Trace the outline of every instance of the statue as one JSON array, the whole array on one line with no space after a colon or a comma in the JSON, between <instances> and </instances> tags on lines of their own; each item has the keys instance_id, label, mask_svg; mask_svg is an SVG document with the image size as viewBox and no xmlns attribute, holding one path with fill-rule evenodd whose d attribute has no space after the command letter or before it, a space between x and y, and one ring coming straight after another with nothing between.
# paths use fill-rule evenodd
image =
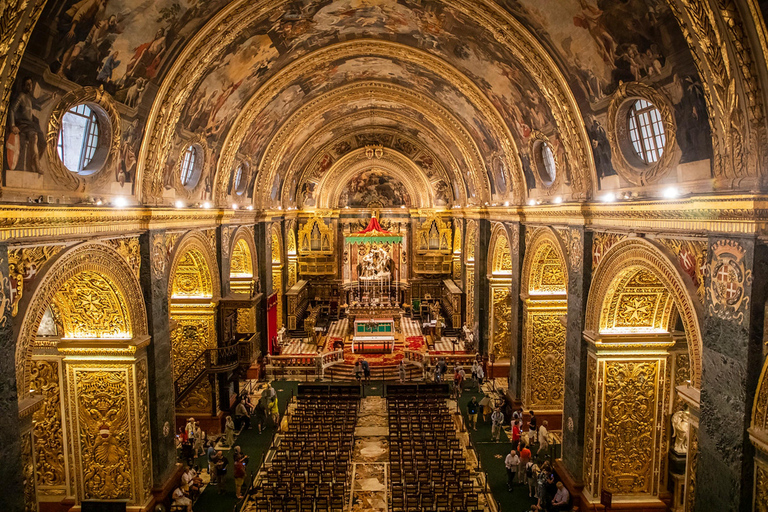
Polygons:
<instances>
[{"instance_id":1,"label":"statue","mask_svg":"<svg viewBox=\"0 0 768 512\"><path fill-rule=\"evenodd\" d=\"M277 336L277 344L278 346L282 346L284 341L286 330L284 326L278 331Z\"/></svg>"},{"instance_id":2,"label":"statue","mask_svg":"<svg viewBox=\"0 0 768 512\"><path fill-rule=\"evenodd\" d=\"M690 421L690 414L687 409L679 411L672 415L671 421L673 429L674 444L673 449L674 452L679 455L686 455L688 452L688 436Z\"/></svg>"}]
</instances>

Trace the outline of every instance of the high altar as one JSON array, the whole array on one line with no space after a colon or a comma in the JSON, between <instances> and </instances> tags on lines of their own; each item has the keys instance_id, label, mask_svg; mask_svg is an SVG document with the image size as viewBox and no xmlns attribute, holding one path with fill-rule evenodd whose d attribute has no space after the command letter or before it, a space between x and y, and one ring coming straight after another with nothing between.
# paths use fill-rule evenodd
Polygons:
<instances>
[{"instance_id":1,"label":"high altar","mask_svg":"<svg viewBox=\"0 0 768 512\"><path fill-rule=\"evenodd\" d=\"M349 251L358 256L356 265L350 262L353 279L350 304L347 309L347 314L353 327L353 352L392 352L394 347L395 332L401 332L401 322L402 312L398 299L400 269L397 256L400 252L403 236L384 230L380 225L376 217L372 217L367 227L363 230L345 237L345 243L356 249Z\"/></svg>"}]
</instances>

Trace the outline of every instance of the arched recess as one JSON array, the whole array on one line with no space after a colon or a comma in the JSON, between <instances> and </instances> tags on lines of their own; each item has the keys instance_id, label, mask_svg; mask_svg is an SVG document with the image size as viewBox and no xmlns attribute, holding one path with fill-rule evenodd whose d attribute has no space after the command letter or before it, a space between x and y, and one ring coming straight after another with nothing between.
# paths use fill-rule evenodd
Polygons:
<instances>
[{"instance_id":1,"label":"arched recess","mask_svg":"<svg viewBox=\"0 0 768 512\"><path fill-rule=\"evenodd\" d=\"M28 506L37 510L37 504L72 499L77 505L86 499L122 499L135 506L145 505L149 499L152 486L151 449L149 435L147 362L145 349L149 341L146 312L141 289L133 270L118 252L104 244L88 241L59 254L27 297L22 301L16 349L16 366L21 414L32 413L31 429L22 431L22 456L27 487L25 497Z\"/></svg>"},{"instance_id":2,"label":"arched recess","mask_svg":"<svg viewBox=\"0 0 768 512\"><path fill-rule=\"evenodd\" d=\"M361 148L351 152L340 159L325 173L318 186L316 194L319 199L319 208L338 208L341 196L352 179L360 173L366 170L378 169L399 181L406 189L412 203L406 206L422 208L431 208L434 204L434 192L428 179L423 171L411 160L397 151L390 149L382 149L379 157L365 148Z\"/></svg>"},{"instance_id":3,"label":"arched recess","mask_svg":"<svg viewBox=\"0 0 768 512\"><path fill-rule=\"evenodd\" d=\"M751 423L749 430L750 438L756 449L754 461L755 466L754 489L754 511L759 512L764 512L768 503L768 359L766 359L758 384L754 402Z\"/></svg>"},{"instance_id":4,"label":"arched recess","mask_svg":"<svg viewBox=\"0 0 768 512\"><path fill-rule=\"evenodd\" d=\"M255 283L258 278L257 273L257 253L253 233L249 227L241 226L235 233L232 239L230 253L230 267L229 272L230 292L238 294L247 294L252 295L255 291Z\"/></svg>"},{"instance_id":5,"label":"arched recess","mask_svg":"<svg viewBox=\"0 0 768 512\"><path fill-rule=\"evenodd\" d=\"M475 280L475 255L477 248L477 221L469 218L466 222L465 259L465 278L466 312L465 316L467 327L474 332L476 321Z\"/></svg>"},{"instance_id":6,"label":"arched recess","mask_svg":"<svg viewBox=\"0 0 768 512\"><path fill-rule=\"evenodd\" d=\"M296 219L292 219L288 224L286 235L286 243L287 273L287 289L293 286L298 280L298 259L296 235L297 227L297 223Z\"/></svg>"},{"instance_id":7,"label":"arched recess","mask_svg":"<svg viewBox=\"0 0 768 512\"><path fill-rule=\"evenodd\" d=\"M586 385L586 418L584 460L585 495L591 500L599 503L601 491L613 492L614 503L622 501L657 503L667 487L670 434L669 418L676 398L675 379L670 378L678 352L689 351L690 371L688 379L694 387L700 387L701 305L695 298L695 290L690 279L661 247L645 239L629 238L614 245L606 254L597 268L588 297L584 336L588 346ZM686 487L690 489L691 468L696 465L697 453L693 442L687 453ZM698 437L691 425L689 437ZM685 334L678 332L677 325L682 325Z\"/></svg>"},{"instance_id":8,"label":"arched recess","mask_svg":"<svg viewBox=\"0 0 768 512\"><path fill-rule=\"evenodd\" d=\"M216 388L214 379L200 378L206 364L204 352L217 347L216 308L221 291L217 260L210 238L200 231L186 233L178 242L174 251L168 282L169 310L171 322L171 359L172 373L177 394L177 415L215 416L216 412Z\"/></svg>"},{"instance_id":9,"label":"arched recess","mask_svg":"<svg viewBox=\"0 0 768 512\"><path fill-rule=\"evenodd\" d=\"M490 343L489 352L496 360L509 359L511 355L511 335L512 307L513 303L511 291L513 273L510 242L506 229L502 223L494 223L488 250L488 259L491 272L488 277L489 282L490 304L489 319L490 333Z\"/></svg>"},{"instance_id":10,"label":"arched recess","mask_svg":"<svg viewBox=\"0 0 768 512\"><path fill-rule=\"evenodd\" d=\"M564 244L552 228L540 228L534 231L527 245L523 265L521 285L523 305L523 336L521 366L522 394L521 398L525 408L544 413L557 414L562 413L564 396L566 327L564 321L567 314L567 297L568 267L566 263Z\"/></svg>"},{"instance_id":11,"label":"arched recess","mask_svg":"<svg viewBox=\"0 0 768 512\"><path fill-rule=\"evenodd\" d=\"M275 303L276 313L275 327L277 331L282 328L284 324L283 315L283 295L284 291L283 286L283 249L279 223L273 223L270 229L271 266L272 286L271 293L277 294Z\"/></svg>"},{"instance_id":12,"label":"arched recess","mask_svg":"<svg viewBox=\"0 0 768 512\"><path fill-rule=\"evenodd\" d=\"M461 259L463 238L463 220L456 218L454 220L454 230L452 272L452 278L457 285L461 282L462 276L462 263Z\"/></svg>"}]
</instances>

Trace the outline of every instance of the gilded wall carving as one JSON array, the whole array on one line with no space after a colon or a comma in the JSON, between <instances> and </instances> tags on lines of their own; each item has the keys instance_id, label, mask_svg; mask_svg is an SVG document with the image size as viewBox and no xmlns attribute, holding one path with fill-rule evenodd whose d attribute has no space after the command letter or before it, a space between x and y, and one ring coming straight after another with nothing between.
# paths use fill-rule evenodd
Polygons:
<instances>
[{"instance_id":1,"label":"gilded wall carving","mask_svg":"<svg viewBox=\"0 0 768 512\"><path fill-rule=\"evenodd\" d=\"M567 269L562 255L552 240L545 239L540 243L527 249L532 252L524 267L525 278L528 282L526 291L532 294L540 294L565 293L567 284Z\"/></svg>"},{"instance_id":2,"label":"gilded wall carving","mask_svg":"<svg viewBox=\"0 0 768 512\"><path fill-rule=\"evenodd\" d=\"M30 286L34 282L37 275L48 260L59 253L64 248L63 244L53 246L40 246L29 248L9 249L8 254L9 275L11 286L11 293L10 297L12 309L12 316L17 316L19 303L23 295L24 288Z\"/></svg>"},{"instance_id":3,"label":"gilded wall carving","mask_svg":"<svg viewBox=\"0 0 768 512\"><path fill-rule=\"evenodd\" d=\"M756 465L755 484L754 503L754 512L768 512L768 468L758 462Z\"/></svg>"},{"instance_id":4,"label":"gilded wall carving","mask_svg":"<svg viewBox=\"0 0 768 512\"><path fill-rule=\"evenodd\" d=\"M467 222L465 252L466 250L466 261L469 262L474 261L475 257L475 252L477 248L477 225L474 220L470 220Z\"/></svg>"},{"instance_id":5,"label":"gilded wall carving","mask_svg":"<svg viewBox=\"0 0 768 512\"><path fill-rule=\"evenodd\" d=\"M247 334L256 332L256 325L255 308L238 308L237 310L236 329L238 333L243 333Z\"/></svg>"},{"instance_id":6,"label":"gilded wall carving","mask_svg":"<svg viewBox=\"0 0 768 512\"><path fill-rule=\"evenodd\" d=\"M37 512L38 510L35 483L35 468L32 441L32 433L26 432L21 434L21 447L20 445L22 471L24 486L23 490L24 494L24 508L25 512Z\"/></svg>"},{"instance_id":7,"label":"gilded wall carving","mask_svg":"<svg viewBox=\"0 0 768 512\"><path fill-rule=\"evenodd\" d=\"M280 267L272 269L272 292L277 294L277 301L276 305L277 313L277 326L279 330L283 325L283 293L282 272Z\"/></svg>"},{"instance_id":8,"label":"gilded wall carving","mask_svg":"<svg viewBox=\"0 0 768 512\"><path fill-rule=\"evenodd\" d=\"M31 387L37 395L42 395L44 400L43 405L33 414L34 428L34 443L37 483L38 487L58 487L66 485L66 475L64 455L64 445L59 375L59 362L53 361L31 360L30 365Z\"/></svg>"},{"instance_id":9,"label":"gilded wall carving","mask_svg":"<svg viewBox=\"0 0 768 512\"><path fill-rule=\"evenodd\" d=\"M172 284L172 297L194 297L198 298L209 297L213 297L213 281L206 258L199 250L190 248L185 251L179 258L175 266L175 271Z\"/></svg>"},{"instance_id":10,"label":"gilded wall carving","mask_svg":"<svg viewBox=\"0 0 768 512\"><path fill-rule=\"evenodd\" d=\"M511 274L513 270L512 266L511 251L509 240L503 225L498 224L494 229L490 245L491 255L491 270L494 275L502 274L506 275Z\"/></svg>"},{"instance_id":11,"label":"gilded wall carving","mask_svg":"<svg viewBox=\"0 0 768 512\"><path fill-rule=\"evenodd\" d=\"M126 261L133 271L138 280L140 276L141 262L141 254L139 241L138 237L132 237L130 238L111 239L104 241L109 245L113 247Z\"/></svg>"},{"instance_id":12,"label":"gilded wall carving","mask_svg":"<svg viewBox=\"0 0 768 512\"><path fill-rule=\"evenodd\" d=\"M602 488L616 494L654 494L654 462L657 458L655 441L657 401L661 399L657 388L659 376L659 362L639 362L605 361L605 403L602 434L603 438L602 470L603 474Z\"/></svg>"},{"instance_id":13,"label":"gilded wall carving","mask_svg":"<svg viewBox=\"0 0 768 512\"><path fill-rule=\"evenodd\" d=\"M670 249L675 255L680 265L684 272L689 275L697 292L697 296L703 305L705 297L705 289L704 270L706 265L707 259L708 248L706 240L689 240L664 238L656 240L661 244Z\"/></svg>"},{"instance_id":14,"label":"gilded wall carving","mask_svg":"<svg viewBox=\"0 0 768 512\"><path fill-rule=\"evenodd\" d=\"M614 233L598 232L593 235L592 258L592 271L595 271L603 257L612 246L626 238L626 235Z\"/></svg>"},{"instance_id":15,"label":"gilded wall carving","mask_svg":"<svg viewBox=\"0 0 768 512\"><path fill-rule=\"evenodd\" d=\"M688 462L687 469L685 512L694 512L695 508L695 502L699 454L699 443L698 426L690 425L689 441Z\"/></svg>"},{"instance_id":16,"label":"gilded wall carving","mask_svg":"<svg viewBox=\"0 0 768 512\"><path fill-rule=\"evenodd\" d=\"M673 317L674 300L668 290L660 280L652 271L641 268L631 268L616 276L604 299L601 317L600 332L670 332L670 321Z\"/></svg>"},{"instance_id":17,"label":"gilded wall carving","mask_svg":"<svg viewBox=\"0 0 768 512\"><path fill-rule=\"evenodd\" d=\"M202 352L209 348L216 348L215 311L211 308L202 308L198 310L191 308L174 308L170 311L172 318L178 322L178 326L171 334L171 350L173 379L176 380L192 363L196 361ZM199 371L185 373L185 377L191 380L196 377ZM205 362L201 362L200 371L203 367ZM182 388L189 382L182 382Z\"/></svg>"},{"instance_id":18,"label":"gilded wall carving","mask_svg":"<svg viewBox=\"0 0 768 512\"><path fill-rule=\"evenodd\" d=\"M251 253L250 249L245 239L239 239L236 243L232 251L230 261L230 277L253 277L253 267Z\"/></svg>"},{"instance_id":19,"label":"gilded wall carving","mask_svg":"<svg viewBox=\"0 0 768 512\"><path fill-rule=\"evenodd\" d=\"M178 409L187 413L211 413L212 407L212 394L213 390L208 379L203 379L200 383L185 396L178 405Z\"/></svg>"},{"instance_id":20,"label":"gilded wall carving","mask_svg":"<svg viewBox=\"0 0 768 512\"><path fill-rule=\"evenodd\" d=\"M690 381L690 355L686 352L674 353L674 368L675 368L671 392L673 397L673 408L675 413L678 410L682 410L684 406L684 402L680 400L678 394L675 390L678 386L684 385Z\"/></svg>"},{"instance_id":21,"label":"gilded wall carving","mask_svg":"<svg viewBox=\"0 0 768 512\"><path fill-rule=\"evenodd\" d=\"M152 489L152 465L151 467L152 454L150 436L149 432L150 426L148 414L149 404L147 367L147 359L142 359L136 364L137 404L139 427L139 439L141 446L139 453L142 475L144 495L145 499L149 497Z\"/></svg>"},{"instance_id":22,"label":"gilded wall carving","mask_svg":"<svg viewBox=\"0 0 768 512\"><path fill-rule=\"evenodd\" d=\"M510 357L511 347L511 329L512 299L510 291L508 287L496 287L492 289L493 323L493 344L491 348L491 353L495 355L497 359L505 359Z\"/></svg>"},{"instance_id":23,"label":"gilded wall carving","mask_svg":"<svg viewBox=\"0 0 768 512\"><path fill-rule=\"evenodd\" d=\"M475 279L474 264L467 264L465 269L466 279L466 323L471 329L475 322Z\"/></svg>"},{"instance_id":24,"label":"gilded wall carving","mask_svg":"<svg viewBox=\"0 0 768 512\"><path fill-rule=\"evenodd\" d=\"M281 253L282 253L280 241L280 237L277 231L277 228L273 226L273 229L271 235L271 256L273 264L279 264L282 262L282 258Z\"/></svg>"},{"instance_id":25,"label":"gilded wall carving","mask_svg":"<svg viewBox=\"0 0 768 512\"><path fill-rule=\"evenodd\" d=\"M81 460L83 499L132 499L133 476L131 469L131 453L129 420L131 415L128 400L129 391L125 371L118 371L96 370L98 371L75 371L76 396L77 430Z\"/></svg>"},{"instance_id":26,"label":"gilded wall carving","mask_svg":"<svg viewBox=\"0 0 768 512\"><path fill-rule=\"evenodd\" d=\"M599 469L595 467L595 463L600 457L600 445L597 441L596 419L602 412L602 401L597 399L598 395L602 396L602 389L598 390L597 359L593 354L589 354L587 360L586 383L585 418L584 468L584 478L585 486L592 496L599 495Z\"/></svg>"},{"instance_id":27,"label":"gilded wall carving","mask_svg":"<svg viewBox=\"0 0 768 512\"><path fill-rule=\"evenodd\" d=\"M564 397L565 351L566 329L561 320L567 313L565 301L529 301L525 308L525 332L522 356L523 380L523 401L526 409L554 411L562 410Z\"/></svg>"},{"instance_id":28,"label":"gilded wall carving","mask_svg":"<svg viewBox=\"0 0 768 512\"><path fill-rule=\"evenodd\" d=\"M122 293L116 284L98 272L85 270L70 278L63 284L54 297L54 303L59 310L65 336L72 338L128 338L132 337L130 312Z\"/></svg>"}]
</instances>

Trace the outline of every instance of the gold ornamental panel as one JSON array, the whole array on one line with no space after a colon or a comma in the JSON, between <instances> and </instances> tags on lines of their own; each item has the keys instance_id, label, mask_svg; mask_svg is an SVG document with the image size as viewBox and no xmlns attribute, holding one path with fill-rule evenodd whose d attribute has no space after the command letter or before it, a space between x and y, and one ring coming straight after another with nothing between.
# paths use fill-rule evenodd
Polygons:
<instances>
[{"instance_id":1,"label":"gold ornamental panel","mask_svg":"<svg viewBox=\"0 0 768 512\"><path fill-rule=\"evenodd\" d=\"M754 509L755 512L768 512L768 465L761 462L756 462L755 473Z\"/></svg>"},{"instance_id":2,"label":"gold ornamental panel","mask_svg":"<svg viewBox=\"0 0 768 512\"><path fill-rule=\"evenodd\" d=\"M491 258L491 270L493 275L512 275L512 270L511 247L505 229L502 224L497 223L494 228L489 246Z\"/></svg>"},{"instance_id":3,"label":"gold ornamental panel","mask_svg":"<svg viewBox=\"0 0 768 512\"><path fill-rule=\"evenodd\" d=\"M471 328L473 328L475 321L475 278L474 263L468 263L465 268L466 276L466 324Z\"/></svg>"},{"instance_id":4,"label":"gold ornamental panel","mask_svg":"<svg viewBox=\"0 0 768 512\"><path fill-rule=\"evenodd\" d=\"M452 252L452 229L448 219L448 224L444 219L437 215L431 215L420 225L416 231L415 237L417 242L417 254L430 254L434 253L449 254Z\"/></svg>"},{"instance_id":5,"label":"gold ornamental panel","mask_svg":"<svg viewBox=\"0 0 768 512\"><path fill-rule=\"evenodd\" d=\"M504 286L492 287L492 341L491 352L497 359L509 359L511 352L511 327L512 305L513 303L509 285Z\"/></svg>"},{"instance_id":6,"label":"gold ornamental panel","mask_svg":"<svg viewBox=\"0 0 768 512\"><path fill-rule=\"evenodd\" d=\"M300 228L298 232L298 252L300 256L318 255L333 256L335 252L334 235L332 228L320 217L314 217L307 220Z\"/></svg>"},{"instance_id":7,"label":"gold ornamental panel","mask_svg":"<svg viewBox=\"0 0 768 512\"><path fill-rule=\"evenodd\" d=\"M553 411L559 411L563 409L564 393L565 353L566 329L561 320L567 313L566 300L538 301L527 300L525 305L524 318L524 337L522 355L523 374L522 378L523 400L526 409Z\"/></svg>"},{"instance_id":8,"label":"gold ornamental panel","mask_svg":"<svg viewBox=\"0 0 768 512\"><path fill-rule=\"evenodd\" d=\"M563 294L567 292L568 270L565 254L565 248L558 235L555 231L547 227L526 231L526 251L523 264L521 290L530 295L542 295Z\"/></svg>"},{"instance_id":9,"label":"gold ornamental panel","mask_svg":"<svg viewBox=\"0 0 768 512\"><path fill-rule=\"evenodd\" d=\"M31 385L37 395L42 395L44 401L42 407L36 411L33 416L34 449L37 484L38 489L45 488L60 488L63 494L67 482L66 476L62 413L61 394L59 375L59 362L53 361L33 360L30 365Z\"/></svg>"},{"instance_id":10,"label":"gold ornamental panel","mask_svg":"<svg viewBox=\"0 0 768 512\"><path fill-rule=\"evenodd\" d=\"M185 415L192 414L210 414L212 410L212 403L213 389L208 379L203 379L182 399L178 406L177 411Z\"/></svg>"},{"instance_id":11,"label":"gold ornamental panel","mask_svg":"<svg viewBox=\"0 0 768 512\"><path fill-rule=\"evenodd\" d=\"M132 337L130 312L119 288L105 276L95 271L83 271L67 280L56 293L53 303L60 314L60 318L66 338L113 338L128 339Z\"/></svg>"},{"instance_id":12,"label":"gold ornamental panel","mask_svg":"<svg viewBox=\"0 0 768 512\"><path fill-rule=\"evenodd\" d=\"M249 278L253 277L253 265L251 251L245 239L241 237L235 244L231 254L230 263L230 278L235 277L240 278L244 277Z\"/></svg>"},{"instance_id":13,"label":"gold ornamental panel","mask_svg":"<svg viewBox=\"0 0 768 512\"><path fill-rule=\"evenodd\" d=\"M273 264L278 264L282 263L282 257L281 240L278 229L274 224L271 231L271 258Z\"/></svg>"},{"instance_id":14,"label":"gold ornamental panel","mask_svg":"<svg viewBox=\"0 0 768 512\"><path fill-rule=\"evenodd\" d=\"M673 315L674 301L668 290L656 275L649 270L635 267L625 270L615 278L604 299L600 331L602 333L614 333L669 332Z\"/></svg>"},{"instance_id":15,"label":"gold ornamental panel","mask_svg":"<svg viewBox=\"0 0 768 512\"><path fill-rule=\"evenodd\" d=\"M283 327L283 294L282 271L282 267L272 268L272 292L276 294L277 300L276 304L277 314L277 328L279 329Z\"/></svg>"},{"instance_id":16,"label":"gold ornamental panel","mask_svg":"<svg viewBox=\"0 0 768 512\"><path fill-rule=\"evenodd\" d=\"M600 459L600 444L597 438L597 420L602 414L602 378L598 388L598 377L597 373L598 363L595 354L589 353L587 361L585 413L585 435L583 468L585 488L593 497L598 495L600 471L596 465Z\"/></svg>"},{"instance_id":17,"label":"gold ornamental panel","mask_svg":"<svg viewBox=\"0 0 768 512\"><path fill-rule=\"evenodd\" d=\"M171 332L171 339L172 372L174 381L207 349L216 347L215 306L211 304L206 306L171 306L171 318L177 322L178 327ZM193 372L190 378L196 376L198 372Z\"/></svg>"},{"instance_id":18,"label":"gold ornamental panel","mask_svg":"<svg viewBox=\"0 0 768 512\"><path fill-rule=\"evenodd\" d=\"M205 256L198 249L187 249L179 258L176 264L172 284L172 298L213 298L213 287L211 273L208 267Z\"/></svg>"},{"instance_id":19,"label":"gold ornamental panel","mask_svg":"<svg viewBox=\"0 0 768 512\"><path fill-rule=\"evenodd\" d=\"M236 329L237 333L245 334L256 333L256 311L254 306L250 308L238 308L237 312Z\"/></svg>"},{"instance_id":20,"label":"gold ornamental panel","mask_svg":"<svg viewBox=\"0 0 768 512\"><path fill-rule=\"evenodd\" d=\"M477 248L477 222L471 219L467 221L466 234L466 247L465 245L466 262L473 262L475 259L475 252Z\"/></svg>"}]
</instances>

